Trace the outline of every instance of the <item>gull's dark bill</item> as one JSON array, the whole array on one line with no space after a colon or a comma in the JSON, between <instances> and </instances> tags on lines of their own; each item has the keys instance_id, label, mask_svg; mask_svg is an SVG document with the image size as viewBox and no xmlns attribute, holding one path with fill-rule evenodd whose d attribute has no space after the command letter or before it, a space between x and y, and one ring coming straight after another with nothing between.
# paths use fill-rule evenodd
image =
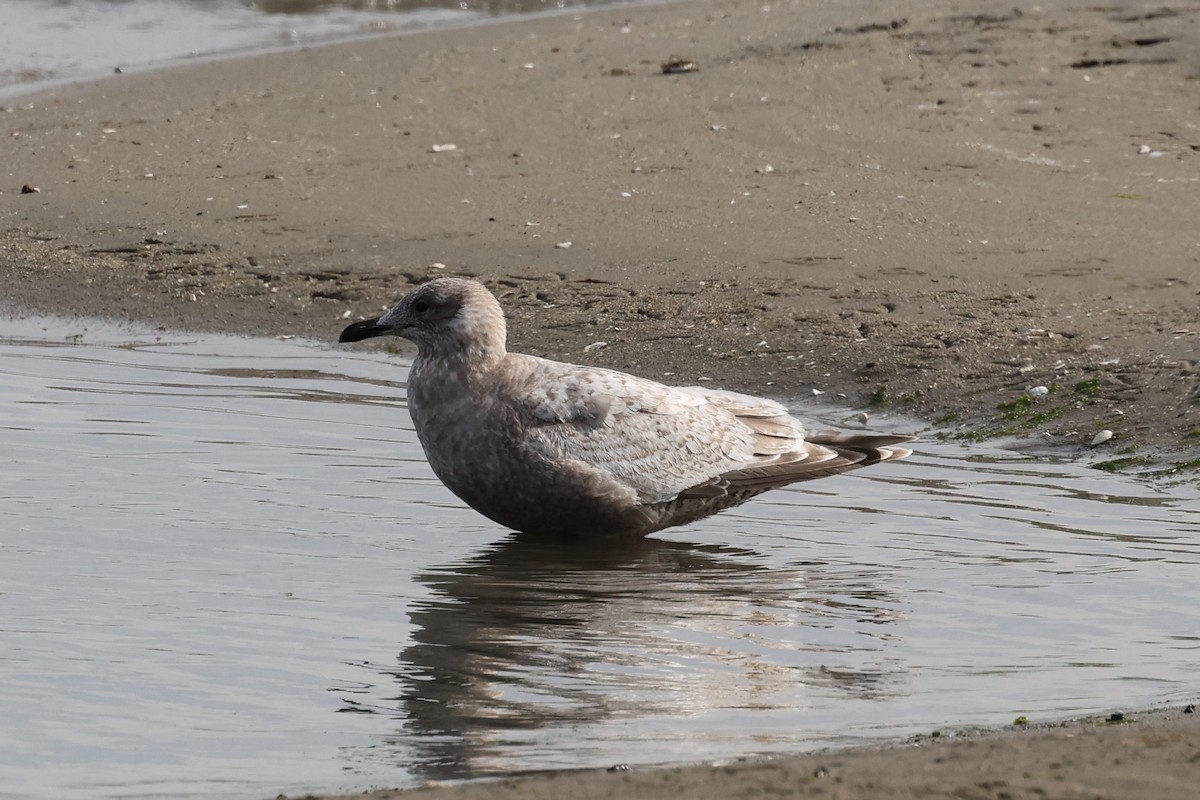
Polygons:
<instances>
[{"instance_id":1,"label":"gull's dark bill","mask_svg":"<svg viewBox=\"0 0 1200 800\"><path fill-rule=\"evenodd\" d=\"M339 337L339 343L352 343L375 337L385 335L390 332L390 327L379 325L379 318L374 318L353 323L342 331Z\"/></svg>"}]
</instances>

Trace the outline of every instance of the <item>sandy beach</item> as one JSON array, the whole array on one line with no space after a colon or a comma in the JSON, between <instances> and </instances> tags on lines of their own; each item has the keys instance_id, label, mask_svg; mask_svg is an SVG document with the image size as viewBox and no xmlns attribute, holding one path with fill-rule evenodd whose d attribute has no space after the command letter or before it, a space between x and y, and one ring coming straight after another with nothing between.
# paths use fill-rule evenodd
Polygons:
<instances>
[{"instance_id":1,"label":"sandy beach","mask_svg":"<svg viewBox=\"0 0 1200 800\"><path fill-rule=\"evenodd\" d=\"M1200 427L1200 239L1197 235L1200 131L1195 102L1200 5L1188 2L1151 10L1134 3L1084 9L1060 2L996 12L989 4L940 2L763 4L699 2L571 16L371 41L126 75L11 104L4 116L3 272L8 299L47 310L152 320L170 326L330 336L348 319L372 315L417 282L439 274L476 274L503 295L518 349L644 373L807 399L815 390L843 405L897 409L961 438L1014 437L1124 469L1194 467ZM695 63L696 71L664 75L661 65L674 57ZM1087 448L1102 429L1115 433L1100 449ZM1024 397L1036 385L1051 391L1037 402Z\"/></svg>"},{"instance_id":2,"label":"sandy beach","mask_svg":"<svg viewBox=\"0 0 1200 800\"><path fill-rule=\"evenodd\" d=\"M696 382L925 420L924 436L1002 440L1120 470L1194 481L1200 460L1200 3L1082 5L1057 0L1002 8L979 0L760 2L697 0L334 45L120 75L10 102L3 110L0 265L5 300L20 307L197 329L332 339L348 321L376 314L415 284L442 274L477 276L497 293L509 314L513 349L685 383ZM871 750L713 767L536 776L496 785L421 789L415 796L772 796L976 798L1193 797L1200 772L1200 725L1174 708L1125 725L1093 721Z\"/></svg>"}]
</instances>

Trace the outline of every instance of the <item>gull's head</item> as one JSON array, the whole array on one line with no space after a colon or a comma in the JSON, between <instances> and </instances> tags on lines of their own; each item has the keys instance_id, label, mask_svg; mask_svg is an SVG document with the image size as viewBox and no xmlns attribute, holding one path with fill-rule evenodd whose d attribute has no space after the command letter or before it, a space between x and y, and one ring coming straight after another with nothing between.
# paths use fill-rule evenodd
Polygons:
<instances>
[{"instance_id":1,"label":"gull's head","mask_svg":"<svg viewBox=\"0 0 1200 800\"><path fill-rule=\"evenodd\" d=\"M344 329L339 338L339 342L353 342L384 335L400 336L416 343L420 353L438 356L466 356L470 358L504 354L506 333L503 311L494 296L479 282L461 278L440 278L417 287L381 317L356 322Z\"/></svg>"}]
</instances>

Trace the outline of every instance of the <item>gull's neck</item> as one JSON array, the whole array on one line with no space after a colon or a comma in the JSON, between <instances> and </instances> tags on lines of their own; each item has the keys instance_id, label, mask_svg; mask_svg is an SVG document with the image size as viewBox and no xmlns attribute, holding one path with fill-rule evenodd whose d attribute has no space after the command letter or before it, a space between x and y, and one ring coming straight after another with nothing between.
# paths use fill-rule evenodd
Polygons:
<instances>
[{"instance_id":1,"label":"gull's neck","mask_svg":"<svg viewBox=\"0 0 1200 800\"><path fill-rule=\"evenodd\" d=\"M409 381L410 392L417 394L421 401L439 403L465 399L461 396L480 391L493 373L501 367L507 357L502 341L497 348L496 344L476 343L469 346L455 349L420 347L410 372Z\"/></svg>"}]
</instances>

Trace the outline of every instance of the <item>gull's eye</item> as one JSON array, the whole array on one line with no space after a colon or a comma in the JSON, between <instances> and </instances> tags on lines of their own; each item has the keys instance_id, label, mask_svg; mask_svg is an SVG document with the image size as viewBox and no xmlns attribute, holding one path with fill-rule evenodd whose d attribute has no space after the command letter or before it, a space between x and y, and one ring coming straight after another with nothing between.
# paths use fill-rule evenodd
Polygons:
<instances>
[{"instance_id":1,"label":"gull's eye","mask_svg":"<svg viewBox=\"0 0 1200 800\"><path fill-rule=\"evenodd\" d=\"M430 308L429 303L423 300L417 300L413 305L414 310L418 313L422 313L426 312Z\"/></svg>"}]
</instances>

